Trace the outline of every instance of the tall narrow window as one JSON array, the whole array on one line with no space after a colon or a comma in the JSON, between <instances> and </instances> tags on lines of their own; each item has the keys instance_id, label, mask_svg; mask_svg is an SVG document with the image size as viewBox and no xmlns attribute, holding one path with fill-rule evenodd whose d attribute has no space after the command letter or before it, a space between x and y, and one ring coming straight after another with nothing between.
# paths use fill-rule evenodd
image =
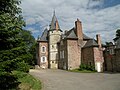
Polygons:
<instances>
[{"instance_id":1,"label":"tall narrow window","mask_svg":"<svg viewBox=\"0 0 120 90\"><path fill-rule=\"evenodd\" d=\"M62 51L62 58L64 58L64 51Z\"/></svg>"},{"instance_id":2,"label":"tall narrow window","mask_svg":"<svg viewBox=\"0 0 120 90\"><path fill-rule=\"evenodd\" d=\"M46 47L44 46L41 47L41 52L44 53L46 52Z\"/></svg>"},{"instance_id":3,"label":"tall narrow window","mask_svg":"<svg viewBox=\"0 0 120 90\"><path fill-rule=\"evenodd\" d=\"M60 59L62 59L62 51L60 51Z\"/></svg>"},{"instance_id":4,"label":"tall narrow window","mask_svg":"<svg viewBox=\"0 0 120 90\"><path fill-rule=\"evenodd\" d=\"M63 59L64 57L64 51L60 51L60 58Z\"/></svg>"},{"instance_id":5,"label":"tall narrow window","mask_svg":"<svg viewBox=\"0 0 120 90\"><path fill-rule=\"evenodd\" d=\"M42 56L41 58L41 62L44 63L47 61L45 56Z\"/></svg>"}]
</instances>

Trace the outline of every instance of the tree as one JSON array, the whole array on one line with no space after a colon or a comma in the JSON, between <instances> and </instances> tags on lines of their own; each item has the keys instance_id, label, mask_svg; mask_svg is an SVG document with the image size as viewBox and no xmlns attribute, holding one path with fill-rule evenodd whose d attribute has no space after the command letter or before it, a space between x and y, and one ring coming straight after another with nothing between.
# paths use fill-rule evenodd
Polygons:
<instances>
[{"instance_id":1,"label":"tree","mask_svg":"<svg viewBox=\"0 0 120 90\"><path fill-rule=\"evenodd\" d=\"M25 25L25 23L22 17L21 13L21 9L19 8L20 0L0 0L0 85L1 85L0 89L9 89L14 88L10 86L15 86L17 81L17 78L13 76L11 72L14 70L22 70L26 72L30 69L26 67L28 67L28 63L32 56L30 52L29 53L30 49L34 43L34 39L33 38L29 32L22 29ZM30 37L29 40L27 36L27 39L25 35L29 36ZM23 66L25 66L25 68L24 68ZM30 40L32 41L29 41ZM23 70L22 68L23 67ZM12 79L9 79L10 78Z\"/></svg>"},{"instance_id":2,"label":"tree","mask_svg":"<svg viewBox=\"0 0 120 90\"><path fill-rule=\"evenodd\" d=\"M117 29L116 32L116 38L114 38L115 42L119 37L120 39L120 29Z\"/></svg>"},{"instance_id":3,"label":"tree","mask_svg":"<svg viewBox=\"0 0 120 90\"><path fill-rule=\"evenodd\" d=\"M31 32L27 30L23 30L21 34L21 36L23 39L23 40L25 43L27 47L27 50L28 54L26 55L30 56L26 59L26 62L30 65L34 66L36 61L36 44L35 39L31 34Z\"/></svg>"}]
</instances>

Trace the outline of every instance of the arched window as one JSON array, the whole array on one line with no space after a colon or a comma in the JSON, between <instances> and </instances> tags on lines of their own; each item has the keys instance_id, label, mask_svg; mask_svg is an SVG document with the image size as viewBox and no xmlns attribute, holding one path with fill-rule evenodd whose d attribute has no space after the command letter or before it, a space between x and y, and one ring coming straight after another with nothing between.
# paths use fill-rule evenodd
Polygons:
<instances>
[{"instance_id":1,"label":"arched window","mask_svg":"<svg viewBox=\"0 0 120 90\"><path fill-rule=\"evenodd\" d=\"M46 47L44 46L41 47L41 52L44 53L46 52Z\"/></svg>"},{"instance_id":2,"label":"arched window","mask_svg":"<svg viewBox=\"0 0 120 90\"><path fill-rule=\"evenodd\" d=\"M42 56L41 59L42 64L43 63L47 62L46 57L47 56Z\"/></svg>"}]
</instances>

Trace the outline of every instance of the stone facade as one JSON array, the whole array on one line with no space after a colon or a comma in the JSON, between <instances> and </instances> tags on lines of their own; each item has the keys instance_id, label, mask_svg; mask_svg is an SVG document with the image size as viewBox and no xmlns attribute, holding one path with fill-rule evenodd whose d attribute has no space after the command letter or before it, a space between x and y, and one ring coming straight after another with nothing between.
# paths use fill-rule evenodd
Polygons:
<instances>
[{"instance_id":1,"label":"stone facade","mask_svg":"<svg viewBox=\"0 0 120 90\"><path fill-rule=\"evenodd\" d=\"M106 71L119 72L120 72L120 45L119 41L120 43L119 39L120 40L119 38L116 42L115 40L115 44L114 44L111 42L106 45L106 48L104 52L104 60L105 58L104 62L105 60L104 65L104 70Z\"/></svg>"},{"instance_id":2,"label":"stone facade","mask_svg":"<svg viewBox=\"0 0 120 90\"><path fill-rule=\"evenodd\" d=\"M49 30L45 30L40 38L38 38L38 42L39 46L38 55L39 56L38 61L38 65L40 65L40 67L51 68L56 68L69 70L77 68L81 65L81 63L89 65L94 65L96 69L98 72L102 72L103 70L103 61L104 63L103 56L103 51L101 43L100 35L97 36L97 40L94 39L89 37L84 34L82 29L82 25L81 20L80 22L78 18L76 22L75 20L75 27L74 27L70 30L64 32L66 33L62 33L62 31L59 26L58 21L54 13L50 26ZM43 46L45 46L47 51L45 55L45 53L43 54L40 49ZM40 62L42 61L41 58L42 56L46 56L47 60L46 58L47 62L45 63ZM42 42L45 41L44 43Z\"/></svg>"},{"instance_id":3,"label":"stone facade","mask_svg":"<svg viewBox=\"0 0 120 90\"><path fill-rule=\"evenodd\" d=\"M120 72L120 38L116 40L115 43L116 43L115 46L116 46L115 51L115 70L118 72Z\"/></svg>"},{"instance_id":4,"label":"stone facade","mask_svg":"<svg viewBox=\"0 0 120 90\"><path fill-rule=\"evenodd\" d=\"M115 70L115 71L120 72L120 48L116 48L118 49L115 49L115 68L114 66Z\"/></svg>"},{"instance_id":5,"label":"stone facade","mask_svg":"<svg viewBox=\"0 0 120 90\"><path fill-rule=\"evenodd\" d=\"M51 68L58 68L58 59L59 61L58 54L58 48L57 44L60 40L61 36L61 31L53 30L55 31L49 31L49 36L48 34L49 40L49 61L50 65L49 63L50 67Z\"/></svg>"},{"instance_id":6,"label":"stone facade","mask_svg":"<svg viewBox=\"0 0 120 90\"><path fill-rule=\"evenodd\" d=\"M67 63L68 61L67 66L67 70L72 69L79 68L81 61L81 55L80 48L78 46L78 41L76 40L67 40Z\"/></svg>"},{"instance_id":7,"label":"stone facade","mask_svg":"<svg viewBox=\"0 0 120 90\"><path fill-rule=\"evenodd\" d=\"M94 56L94 48L92 47L86 47L88 48L83 48L82 51L82 63L89 65L95 65Z\"/></svg>"},{"instance_id":8,"label":"stone facade","mask_svg":"<svg viewBox=\"0 0 120 90\"><path fill-rule=\"evenodd\" d=\"M38 55L38 62L37 60L38 65L42 68L48 68L48 60L49 62L48 57L48 43L43 41L41 42L38 41L39 46L38 50L39 48L38 52L39 50Z\"/></svg>"}]
</instances>

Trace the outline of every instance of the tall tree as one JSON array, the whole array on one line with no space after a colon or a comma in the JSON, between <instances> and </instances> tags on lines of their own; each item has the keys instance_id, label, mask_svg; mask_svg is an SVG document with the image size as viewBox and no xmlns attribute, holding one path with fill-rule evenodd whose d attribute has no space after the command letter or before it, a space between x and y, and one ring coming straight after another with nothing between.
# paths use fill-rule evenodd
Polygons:
<instances>
[{"instance_id":1,"label":"tall tree","mask_svg":"<svg viewBox=\"0 0 120 90\"><path fill-rule=\"evenodd\" d=\"M33 38L30 33L25 33L28 32L22 29L25 25L25 21L24 23L21 13L21 9L19 8L20 0L0 0L0 86L1 84L0 90L1 88L6 90L7 89L14 88L12 87L16 85L10 85L13 84L16 82L16 78L12 75L11 71L16 69L21 70L26 71L28 70L28 66L27 62L29 61L32 56L29 52L29 48L32 46L33 42L31 44L30 38L27 37L27 40L25 35L32 37L31 41L32 39L34 42ZM22 69L20 69L24 67L25 67L24 70Z\"/></svg>"},{"instance_id":2,"label":"tall tree","mask_svg":"<svg viewBox=\"0 0 120 90\"><path fill-rule=\"evenodd\" d=\"M114 38L115 42L119 37L120 39L120 29L117 29L116 32L116 38Z\"/></svg>"}]
</instances>

